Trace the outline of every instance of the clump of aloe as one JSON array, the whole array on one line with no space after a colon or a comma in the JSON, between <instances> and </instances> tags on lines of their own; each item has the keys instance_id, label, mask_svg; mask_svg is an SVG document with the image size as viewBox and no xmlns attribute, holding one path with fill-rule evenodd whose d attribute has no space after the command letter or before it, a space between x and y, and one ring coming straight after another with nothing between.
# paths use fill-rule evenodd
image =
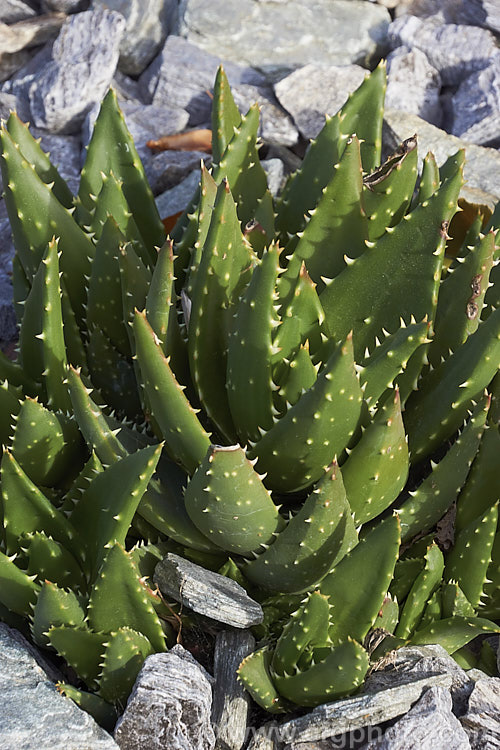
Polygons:
<instances>
[{"instance_id":1,"label":"clump of aloe","mask_svg":"<svg viewBox=\"0 0 500 750\"><path fill-rule=\"evenodd\" d=\"M461 664L488 663L487 646L476 661L466 646L477 634L500 631L500 540L498 528L500 351L498 208L492 217L474 205L457 221L464 156L460 151L439 168L429 153L418 176L416 136L380 164L385 68L380 65L326 124L277 200L269 191L257 147L258 107L241 116L221 68L214 86L212 170L202 169L200 187L168 238L113 91L103 101L75 197L19 118L12 114L0 135L2 179L16 248L13 270L15 304L20 323L17 361L0 357L1 514L0 617L21 623L26 618L36 644L57 652L76 671L82 683L61 688L101 718L124 704L144 657L169 645L171 612L152 582L154 566L170 550L236 579L264 606L265 620L256 632L261 644L239 669L240 678L260 705L272 712L317 705L355 691L378 656L405 644L441 643ZM436 524L453 514L452 532L445 541Z\"/></svg>"}]
</instances>

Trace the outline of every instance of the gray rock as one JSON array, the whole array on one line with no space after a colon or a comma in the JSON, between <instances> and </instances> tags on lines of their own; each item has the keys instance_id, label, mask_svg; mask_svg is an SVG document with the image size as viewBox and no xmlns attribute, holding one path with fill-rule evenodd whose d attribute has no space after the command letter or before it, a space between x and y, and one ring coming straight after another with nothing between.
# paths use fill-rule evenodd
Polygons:
<instances>
[{"instance_id":1,"label":"gray rock","mask_svg":"<svg viewBox=\"0 0 500 750\"><path fill-rule=\"evenodd\" d=\"M200 170L194 170L187 177L174 187L165 191L156 197L156 203L159 214L161 218L166 218L185 210L194 194L200 182Z\"/></svg>"},{"instance_id":2,"label":"gray rock","mask_svg":"<svg viewBox=\"0 0 500 750\"><path fill-rule=\"evenodd\" d=\"M477 680L469 698L468 711L460 720L469 738L470 744L473 750L497 750L500 746L500 678L488 677Z\"/></svg>"},{"instance_id":3,"label":"gray rock","mask_svg":"<svg viewBox=\"0 0 500 750\"><path fill-rule=\"evenodd\" d=\"M128 76L117 69L114 76L111 84L115 91L119 100L128 101L138 104L145 104L139 86L138 81Z\"/></svg>"},{"instance_id":4,"label":"gray rock","mask_svg":"<svg viewBox=\"0 0 500 750\"><path fill-rule=\"evenodd\" d=\"M29 89L30 106L35 125L56 133L70 133L78 131L87 113L94 103L101 100L110 85L118 60L119 46L125 23L122 15L113 11L85 11L69 17L53 45L51 59L34 78Z\"/></svg>"},{"instance_id":5,"label":"gray rock","mask_svg":"<svg viewBox=\"0 0 500 750\"><path fill-rule=\"evenodd\" d=\"M470 142L481 145L487 145L494 142L498 145L500 144L500 49L488 67L470 76L461 84L451 100L453 118L452 133Z\"/></svg>"},{"instance_id":6,"label":"gray rock","mask_svg":"<svg viewBox=\"0 0 500 750\"><path fill-rule=\"evenodd\" d=\"M0 267L4 274L10 274L12 271L12 259L14 255L14 248L11 230L6 207L4 199L0 199ZM12 302L12 292L8 301Z\"/></svg>"},{"instance_id":7,"label":"gray rock","mask_svg":"<svg viewBox=\"0 0 500 750\"><path fill-rule=\"evenodd\" d=\"M337 66L322 66L310 64L298 69L275 84L274 88L277 98L282 105L292 116L294 121L302 135L307 139L315 138L325 124L325 115L333 115L338 111L352 92L357 89L364 79L366 72L363 68L357 65Z\"/></svg>"},{"instance_id":8,"label":"gray rock","mask_svg":"<svg viewBox=\"0 0 500 750\"><path fill-rule=\"evenodd\" d=\"M207 750L211 750L215 743L215 736L210 723L210 713L212 696L211 677L182 646L177 645L167 653L159 653L149 656L144 663L130 696L124 713L116 725L114 736L121 750Z\"/></svg>"},{"instance_id":9,"label":"gray rock","mask_svg":"<svg viewBox=\"0 0 500 750\"><path fill-rule=\"evenodd\" d=\"M17 100L15 96L11 94L0 92L0 120L7 120L11 112L16 110Z\"/></svg>"},{"instance_id":10,"label":"gray rock","mask_svg":"<svg viewBox=\"0 0 500 750\"><path fill-rule=\"evenodd\" d=\"M137 76L141 74L158 52L170 30L177 8L177 0L93 0L91 7L97 10L108 9L121 13L126 21L126 28L120 46L119 68L127 74Z\"/></svg>"},{"instance_id":11,"label":"gray rock","mask_svg":"<svg viewBox=\"0 0 500 750\"><path fill-rule=\"evenodd\" d=\"M385 103L386 107L400 109L417 115L438 127L441 125L442 115L440 99L441 79L438 71L431 66L425 54L416 48L411 51L408 47L402 46L390 53L387 59L388 67L388 77Z\"/></svg>"},{"instance_id":12,"label":"gray rock","mask_svg":"<svg viewBox=\"0 0 500 750\"><path fill-rule=\"evenodd\" d=\"M254 650L255 644L255 639L249 631L222 631L217 634L215 646L214 663L214 692L212 710L212 721L216 734L216 750L242 750L246 737L247 723L250 706L250 697L238 680L236 671L242 660Z\"/></svg>"},{"instance_id":13,"label":"gray rock","mask_svg":"<svg viewBox=\"0 0 500 750\"><path fill-rule=\"evenodd\" d=\"M160 106L173 106L187 110L190 115L190 124L194 126L209 121L211 109L211 94L217 69L221 61L221 56L210 54L195 45L176 35L169 35L161 52L139 79L139 84L144 100ZM224 68L232 88L245 83L258 86L266 84L264 76L251 68L225 61Z\"/></svg>"},{"instance_id":14,"label":"gray rock","mask_svg":"<svg viewBox=\"0 0 500 750\"><path fill-rule=\"evenodd\" d=\"M125 117L126 123L142 159L148 161L153 158L151 150L145 145L148 140L156 140L162 136L179 133L185 130L188 124L189 116L185 110L170 106L145 105L138 103L123 101L120 105Z\"/></svg>"},{"instance_id":15,"label":"gray rock","mask_svg":"<svg viewBox=\"0 0 500 750\"><path fill-rule=\"evenodd\" d=\"M232 88L233 95L240 110L245 113L256 100L261 105L261 125L260 134L266 141L290 146L296 143L298 134L289 117L281 109L275 99L271 87L267 85L263 76L250 68L225 61L198 48L194 45L178 36L169 36L161 53L139 80L139 84L145 96L155 104L162 106L173 106L185 109L190 113L189 125L194 126L210 124L212 103L211 95L218 66L222 62Z\"/></svg>"},{"instance_id":16,"label":"gray rock","mask_svg":"<svg viewBox=\"0 0 500 750\"><path fill-rule=\"evenodd\" d=\"M34 127L29 127L33 137L41 139L40 147L50 156L51 161L58 170L61 176L69 183L76 183L77 188L80 176L80 163L81 141L79 136L65 136L55 135Z\"/></svg>"},{"instance_id":17,"label":"gray rock","mask_svg":"<svg viewBox=\"0 0 500 750\"><path fill-rule=\"evenodd\" d=\"M249 597L244 589L231 579L203 568L170 552L156 567L154 577L155 582L166 596L170 596L196 612L234 627L247 628L262 622L263 614L261 606Z\"/></svg>"},{"instance_id":18,"label":"gray rock","mask_svg":"<svg viewBox=\"0 0 500 750\"><path fill-rule=\"evenodd\" d=\"M42 0L42 9L48 10L61 11L67 14L70 14L87 10L91 0Z\"/></svg>"},{"instance_id":19,"label":"gray rock","mask_svg":"<svg viewBox=\"0 0 500 750\"><path fill-rule=\"evenodd\" d=\"M151 159L143 159L146 175L154 195L158 195L174 187L180 182L184 180L194 169L199 173L200 164L202 160L208 167L211 163L211 157L204 152L168 150L153 156Z\"/></svg>"},{"instance_id":20,"label":"gray rock","mask_svg":"<svg viewBox=\"0 0 500 750\"><path fill-rule=\"evenodd\" d=\"M336 65L354 63L368 65L383 53L390 16L385 8L358 0L311 0L307 3L291 0L286 3L244 0L181 0L179 12L179 33L202 48L226 59L255 66L274 78L299 66L322 60L325 64Z\"/></svg>"},{"instance_id":21,"label":"gray rock","mask_svg":"<svg viewBox=\"0 0 500 750\"><path fill-rule=\"evenodd\" d=\"M388 729L380 740L371 741L365 748L371 750L434 750L439 747L447 750L470 750L469 740L459 721L453 714L451 708L451 698L448 691L443 687L432 687L424 693L422 697L410 710L407 714Z\"/></svg>"},{"instance_id":22,"label":"gray rock","mask_svg":"<svg viewBox=\"0 0 500 750\"><path fill-rule=\"evenodd\" d=\"M268 186L271 193L275 198L280 193L284 186L286 179L285 167L283 161L278 158L271 158L260 161L267 176Z\"/></svg>"},{"instance_id":23,"label":"gray rock","mask_svg":"<svg viewBox=\"0 0 500 750\"><path fill-rule=\"evenodd\" d=\"M472 686L467 674L447 652L440 645L429 645L427 646L412 646L404 647L395 651L386 665L371 672L363 687L363 692L370 693L406 684L415 680L440 674L448 674L451 679L451 694L453 701L454 710L457 715L464 713Z\"/></svg>"},{"instance_id":24,"label":"gray rock","mask_svg":"<svg viewBox=\"0 0 500 750\"><path fill-rule=\"evenodd\" d=\"M486 27L496 32L500 32L500 7L497 0L462 0L459 7L460 17L460 21Z\"/></svg>"},{"instance_id":25,"label":"gray rock","mask_svg":"<svg viewBox=\"0 0 500 750\"><path fill-rule=\"evenodd\" d=\"M36 12L30 4L21 0L0 0L0 21L9 24L17 22L35 16Z\"/></svg>"},{"instance_id":26,"label":"gray rock","mask_svg":"<svg viewBox=\"0 0 500 750\"><path fill-rule=\"evenodd\" d=\"M29 108L29 90L35 78L51 62L52 49L53 43L49 42L37 52L29 51L18 53L27 55L27 62L22 65L12 77L3 84L1 91L15 95L18 99L18 102L23 102L23 106L29 114L28 119L32 117Z\"/></svg>"},{"instance_id":27,"label":"gray rock","mask_svg":"<svg viewBox=\"0 0 500 750\"><path fill-rule=\"evenodd\" d=\"M466 154L465 173L466 186L462 188L461 195L467 199L494 207L500 196L500 153L494 149L478 146L464 142L417 117L416 115L389 109L385 113L383 139L386 153L390 153L405 139L417 133L419 160L420 165L427 152L432 150L440 166L452 154L461 148L465 148Z\"/></svg>"},{"instance_id":28,"label":"gray rock","mask_svg":"<svg viewBox=\"0 0 500 750\"><path fill-rule=\"evenodd\" d=\"M319 706L307 714L282 724L279 729L279 736L282 742L290 742L299 739L303 741L314 741L339 735L367 726L376 725L407 713L412 705L419 700L423 692L428 688L437 686L447 688L451 687L452 677L446 674L438 674L374 693L363 694Z\"/></svg>"},{"instance_id":29,"label":"gray rock","mask_svg":"<svg viewBox=\"0 0 500 750\"><path fill-rule=\"evenodd\" d=\"M2 23L0 25L0 57L18 52L21 50L41 45L50 40L56 37L65 19L65 15L60 13L52 13L38 16L9 25Z\"/></svg>"},{"instance_id":30,"label":"gray rock","mask_svg":"<svg viewBox=\"0 0 500 750\"><path fill-rule=\"evenodd\" d=\"M492 57L497 53L496 39L492 33L484 29L473 26L437 23L431 19L421 19L414 16L405 16L394 20L389 29L389 39L393 47L405 45L411 49L419 49L425 54L433 68L439 72L443 85L458 85L467 76L488 66Z\"/></svg>"},{"instance_id":31,"label":"gray rock","mask_svg":"<svg viewBox=\"0 0 500 750\"><path fill-rule=\"evenodd\" d=\"M13 304L13 293L11 281L7 275L2 271L0 271L0 341L11 341L15 339L18 333L16 317Z\"/></svg>"},{"instance_id":32,"label":"gray rock","mask_svg":"<svg viewBox=\"0 0 500 750\"><path fill-rule=\"evenodd\" d=\"M80 710L73 701L61 695L32 655L32 648L19 633L0 623L0 689L2 696L0 707L0 734L2 750L32 750L34 746L54 750L111 750L118 747L111 737L99 727L90 715Z\"/></svg>"}]
</instances>

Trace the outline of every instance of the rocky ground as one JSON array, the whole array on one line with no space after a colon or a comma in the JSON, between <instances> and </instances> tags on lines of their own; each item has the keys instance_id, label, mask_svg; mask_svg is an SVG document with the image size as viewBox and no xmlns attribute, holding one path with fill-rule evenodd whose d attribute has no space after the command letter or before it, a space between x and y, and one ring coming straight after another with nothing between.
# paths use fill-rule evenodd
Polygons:
<instances>
[{"instance_id":1,"label":"rocky ground","mask_svg":"<svg viewBox=\"0 0 500 750\"><path fill-rule=\"evenodd\" d=\"M210 126L211 90L217 67L222 60L240 110L259 100L262 109L261 154L274 193L279 192L288 173L297 167L310 139L316 136L327 114L334 114L370 68L386 56L389 73L383 146L387 154L404 139L417 133L421 159L431 149L440 163L462 145L467 151L465 198L492 206L500 198L500 2L494 0L155 0L0 0L0 118L13 109L27 122L75 192L84 149L101 99L110 85L114 86L153 188L162 219L183 210L198 182L200 160L211 163L207 150L168 150L157 153L145 145L149 140ZM372 674L362 694L277 723L255 711L234 681L234 668L254 644L248 628L257 607L239 592L223 590L193 566L171 560L162 582L174 599L182 586L185 606L217 621L214 656L202 667L183 646L148 659L113 738L55 690L53 665L37 664L30 647L17 633L0 624L0 746L6 750L26 748L148 748L242 750L324 750L331 748L500 748L500 680L474 670L466 673L438 647L404 649L381 671ZM11 301L10 266L13 250L5 205L0 199L0 342L14 340L16 327Z\"/></svg>"}]
</instances>

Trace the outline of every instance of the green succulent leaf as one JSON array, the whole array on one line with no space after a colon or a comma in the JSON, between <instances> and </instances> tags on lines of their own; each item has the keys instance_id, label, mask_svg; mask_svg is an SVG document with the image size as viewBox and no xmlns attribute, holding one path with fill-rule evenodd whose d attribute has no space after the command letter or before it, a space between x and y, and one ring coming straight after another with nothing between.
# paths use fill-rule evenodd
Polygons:
<instances>
[{"instance_id":1,"label":"green succulent leaf","mask_svg":"<svg viewBox=\"0 0 500 750\"><path fill-rule=\"evenodd\" d=\"M61 626L51 626L48 632L48 637L50 644L57 652L71 666L90 689L94 690L98 689L98 679L107 636L105 633L96 633L84 627Z\"/></svg>"},{"instance_id":2,"label":"green succulent leaf","mask_svg":"<svg viewBox=\"0 0 500 750\"><path fill-rule=\"evenodd\" d=\"M366 535L333 569L322 581L319 587L321 593L330 597L330 603L333 608L331 616L330 638L333 643L342 643L348 636L362 643L376 616L382 605L392 579L399 550L400 538L400 529L397 517L392 516L377 524Z\"/></svg>"},{"instance_id":3,"label":"green succulent leaf","mask_svg":"<svg viewBox=\"0 0 500 750\"><path fill-rule=\"evenodd\" d=\"M352 340L350 335L345 342L337 347L319 374L314 384L282 418L277 420L252 449L249 455L250 459L257 458L257 471L267 474L267 483L279 492L294 492L309 486L320 478L324 470L343 449L356 429L361 409L362 396L354 366Z\"/></svg>"},{"instance_id":4,"label":"green succulent leaf","mask_svg":"<svg viewBox=\"0 0 500 750\"><path fill-rule=\"evenodd\" d=\"M123 627L115 632L111 633L105 645L102 667L102 673L99 679L99 695L109 703L124 706L131 691L138 674L146 657L154 652L153 646L145 636L128 627Z\"/></svg>"},{"instance_id":5,"label":"green succulent leaf","mask_svg":"<svg viewBox=\"0 0 500 750\"><path fill-rule=\"evenodd\" d=\"M90 595L88 610L88 623L92 630L111 633L122 628L130 628L145 636L150 642L155 651L163 651L165 647L164 637L160 622L139 578L139 572L132 559L120 544L114 543L107 550ZM116 654L116 644L114 650Z\"/></svg>"},{"instance_id":6,"label":"green succulent leaf","mask_svg":"<svg viewBox=\"0 0 500 750\"><path fill-rule=\"evenodd\" d=\"M47 580L42 584L34 609L31 630L34 639L38 646L48 647L50 643L47 633L51 627L56 626L83 627L86 614L79 600L73 591L61 588Z\"/></svg>"},{"instance_id":7,"label":"green succulent leaf","mask_svg":"<svg viewBox=\"0 0 500 750\"><path fill-rule=\"evenodd\" d=\"M334 463L309 496L297 514L293 516L268 549L261 554L254 560L247 563L244 568L245 577L261 587L280 592L298 592L309 588L321 579L357 542L357 536L349 505L347 500L340 470Z\"/></svg>"},{"instance_id":8,"label":"green succulent leaf","mask_svg":"<svg viewBox=\"0 0 500 750\"><path fill-rule=\"evenodd\" d=\"M362 524L374 518L393 503L405 485L408 474L408 452L403 423L398 390L390 391L388 396L379 407L373 419L363 432L360 440L350 453L342 468L342 474L349 504L354 515L356 524Z\"/></svg>"},{"instance_id":9,"label":"green succulent leaf","mask_svg":"<svg viewBox=\"0 0 500 750\"><path fill-rule=\"evenodd\" d=\"M395 631L395 636L399 638L408 638L415 630L424 613L426 605L440 584L444 569L444 561L442 552L437 545L433 544L429 548L425 557L425 566L415 580L408 594L400 615L399 623Z\"/></svg>"},{"instance_id":10,"label":"green succulent leaf","mask_svg":"<svg viewBox=\"0 0 500 750\"><path fill-rule=\"evenodd\" d=\"M33 532L42 531L51 536L65 546L71 549L76 537L75 529L66 516L56 509L50 501L30 479L20 466L9 450L4 449L1 465L1 487L3 511L3 524L7 551L11 553L19 551L22 534Z\"/></svg>"},{"instance_id":11,"label":"green succulent leaf","mask_svg":"<svg viewBox=\"0 0 500 750\"><path fill-rule=\"evenodd\" d=\"M136 222L146 247L150 248L150 262L154 262L153 247L162 245L164 240L164 229L157 211L152 192L147 181L143 167L118 105L115 92L111 89L103 100L101 107L87 151L85 163L82 171L78 199L80 205L77 209L81 219L85 220L94 208L94 196L99 196L103 185L103 179L112 173L116 179L122 182L124 195Z\"/></svg>"},{"instance_id":12,"label":"green succulent leaf","mask_svg":"<svg viewBox=\"0 0 500 750\"><path fill-rule=\"evenodd\" d=\"M0 603L9 611L26 617L31 615L33 606L41 587L34 580L35 576L30 576L19 567L17 566L15 556L8 556L0 550Z\"/></svg>"},{"instance_id":13,"label":"green succulent leaf","mask_svg":"<svg viewBox=\"0 0 500 750\"><path fill-rule=\"evenodd\" d=\"M270 544L275 535L284 525L277 508L273 502L270 495L242 449L238 446L211 446L200 466L192 477L185 490L185 502L187 511L192 521L204 535L219 547L233 553L248 555L263 546Z\"/></svg>"}]
</instances>

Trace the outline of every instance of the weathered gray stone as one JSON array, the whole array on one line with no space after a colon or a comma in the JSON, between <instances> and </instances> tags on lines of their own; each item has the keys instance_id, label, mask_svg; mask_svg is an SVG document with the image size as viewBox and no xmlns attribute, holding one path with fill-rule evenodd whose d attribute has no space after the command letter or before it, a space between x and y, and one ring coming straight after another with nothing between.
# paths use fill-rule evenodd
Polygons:
<instances>
[{"instance_id":1,"label":"weathered gray stone","mask_svg":"<svg viewBox=\"0 0 500 750\"><path fill-rule=\"evenodd\" d=\"M139 104L145 104L139 86L138 81L128 76L117 69L115 73L111 84L115 91L119 100L128 101Z\"/></svg>"},{"instance_id":2,"label":"weathered gray stone","mask_svg":"<svg viewBox=\"0 0 500 750\"><path fill-rule=\"evenodd\" d=\"M161 106L176 106L187 110L190 115L189 125L194 126L210 124L212 101L211 95L218 66L222 62L232 88L232 92L239 109L245 113L252 104L257 101L261 107L261 117L260 134L266 141L290 146L296 143L298 134L289 117L279 106L270 87L263 76L250 68L225 61L198 48L194 45L178 36L169 36L161 53L139 79L139 83L144 95L155 104Z\"/></svg>"},{"instance_id":3,"label":"weathered gray stone","mask_svg":"<svg viewBox=\"0 0 500 750\"><path fill-rule=\"evenodd\" d=\"M486 68L470 76L461 84L451 100L453 118L452 133L457 136L467 141L481 145L486 145L494 142L500 145L500 50L498 50L490 65Z\"/></svg>"},{"instance_id":4,"label":"weathered gray stone","mask_svg":"<svg viewBox=\"0 0 500 750\"><path fill-rule=\"evenodd\" d=\"M475 682L472 692L469 698L468 711L460 720L469 738L470 744L473 750L498 750L500 746L500 678L486 677Z\"/></svg>"},{"instance_id":5,"label":"weathered gray stone","mask_svg":"<svg viewBox=\"0 0 500 750\"><path fill-rule=\"evenodd\" d=\"M419 160L420 165L427 152L432 150L440 166L451 155L461 148L465 148L466 158L464 173L466 184L460 194L466 198L474 188L473 202L481 202L494 207L500 196L500 153L494 149L482 147L467 143L441 130L412 114L389 109L385 111L383 141L387 153L391 152L405 139L417 133Z\"/></svg>"},{"instance_id":6,"label":"weathered gray stone","mask_svg":"<svg viewBox=\"0 0 500 750\"><path fill-rule=\"evenodd\" d=\"M70 133L78 131L87 113L94 103L101 100L108 88L113 77L118 59L120 40L126 25L122 15L113 11L85 11L69 17L53 45L51 59L33 79L29 91L30 105L35 125L56 133Z\"/></svg>"},{"instance_id":7,"label":"weathered gray stone","mask_svg":"<svg viewBox=\"0 0 500 750\"><path fill-rule=\"evenodd\" d=\"M234 627L247 628L262 622L263 614L261 606L249 597L244 589L231 579L203 568L170 552L155 568L154 580L165 595L170 596L196 612Z\"/></svg>"},{"instance_id":8,"label":"weathered gray stone","mask_svg":"<svg viewBox=\"0 0 500 750\"><path fill-rule=\"evenodd\" d=\"M492 33L484 29L473 26L437 23L432 19L423 19L412 16L404 16L395 20L389 28L389 39L393 47L404 45L412 49L419 49L425 54L431 64L439 73L444 85L459 85L465 77L488 66L491 59L497 52L496 40Z\"/></svg>"},{"instance_id":9,"label":"weathered gray stone","mask_svg":"<svg viewBox=\"0 0 500 750\"><path fill-rule=\"evenodd\" d=\"M179 151L169 150L158 154L149 159L143 161L147 178L154 194L157 195L166 191L174 187L183 180L194 170L199 171L200 164L202 159L208 167L211 162L211 157L204 152L192 151Z\"/></svg>"},{"instance_id":10,"label":"weathered gray stone","mask_svg":"<svg viewBox=\"0 0 500 750\"><path fill-rule=\"evenodd\" d=\"M410 646L396 650L391 656L391 660L381 669L376 669L370 673L363 687L363 692L370 693L406 684L415 680L440 674L448 674L451 679L451 694L453 699L454 711L459 715L465 711L467 704L467 700L472 689L472 685L466 673L448 653L440 645L430 645L426 646Z\"/></svg>"},{"instance_id":11,"label":"weathered gray stone","mask_svg":"<svg viewBox=\"0 0 500 750\"><path fill-rule=\"evenodd\" d=\"M325 124L325 115L334 115L345 102L351 92L357 89L364 79L366 72L363 68L357 65L337 66L321 66L310 64L300 68L282 79L273 86L279 102L292 116L295 123L303 136L307 139L315 138Z\"/></svg>"},{"instance_id":12,"label":"weathered gray stone","mask_svg":"<svg viewBox=\"0 0 500 750\"><path fill-rule=\"evenodd\" d=\"M158 52L169 32L177 9L177 0L93 0L91 8L99 10L106 9L116 11L122 14L126 21L126 29L121 41L120 48L119 68L125 73L136 76L140 75Z\"/></svg>"},{"instance_id":13,"label":"weathered gray stone","mask_svg":"<svg viewBox=\"0 0 500 750\"><path fill-rule=\"evenodd\" d=\"M441 125L442 115L440 99L441 79L438 71L431 66L425 54L416 48L412 50L402 45L388 55L388 77L385 103L385 107L400 109L417 115L438 127Z\"/></svg>"},{"instance_id":14,"label":"weathered gray stone","mask_svg":"<svg viewBox=\"0 0 500 750\"><path fill-rule=\"evenodd\" d=\"M273 78L302 65L315 62L320 59L326 64L336 65L352 63L368 64L383 53L390 16L385 8L358 0L311 0L307 3L291 0L287 3L259 2L248 0L181 0L179 12L179 33L207 51L237 62L245 62L267 72Z\"/></svg>"},{"instance_id":15,"label":"weathered gray stone","mask_svg":"<svg viewBox=\"0 0 500 750\"><path fill-rule=\"evenodd\" d=\"M144 100L160 106L172 106L188 110L190 117L190 124L194 125L209 122L212 102L210 94L212 90L217 69L222 60L220 56L211 54L182 38L171 34L167 39L163 49L139 79L139 84ZM224 61L224 68L232 88L241 84L262 85L266 82L264 76L251 68L231 62Z\"/></svg>"},{"instance_id":16,"label":"weathered gray stone","mask_svg":"<svg viewBox=\"0 0 500 750\"><path fill-rule=\"evenodd\" d=\"M17 101L15 96L11 94L0 92L0 120L7 120L11 112L16 110Z\"/></svg>"},{"instance_id":17,"label":"weathered gray stone","mask_svg":"<svg viewBox=\"0 0 500 750\"><path fill-rule=\"evenodd\" d=\"M373 693L363 694L319 706L306 715L282 724L279 729L279 736L282 742L290 742L299 739L303 741L312 741L328 738L371 725L376 725L407 713L412 705L419 700L423 692L428 688L437 686L449 688L452 681L451 675L438 674L392 688Z\"/></svg>"},{"instance_id":18,"label":"weathered gray stone","mask_svg":"<svg viewBox=\"0 0 500 750\"><path fill-rule=\"evenodd\" d=\"M70 14L87 10L89 6L90 0L42 0L42 8L49 10L61 11L67 14Z\"/></svg>"},{"instance_id":19,"label":"weathered gray stone","mask_svg":"<svg viewBox=\"0 0 500 750\"><path fill-rule=\"evenodd\" d=\"M269 190L273 196L277 196L281 191L286 181L285 167L281 159L277 158L263 159L261 162L263 168L266 173Z\"/></svg>"},{"instance_id":20,"label":"weathered gray stone","mask_svg":"<svg viewBox=\"0 0 500 750\"><path fill-rule=\"evenodd\" d=\"M444 22L479 26L500 32L500 5L497 0L400 0L396 10L397 15L408 14L422 16L440 16Z\"/></svg>"},{"instance_id":21,"label":"weathered gray stone","mask_svg":"<svg viewBox=\"0 0 500 750\"><path fill-rule=\"evenodd\" d=\"M156 140L165 135L177 134L185 130L188 124L189 116L185 110L172 106L166 106L144 105L139 103L124 101L120 105L125 117L126 122L142 159L145 155L152 159L152 151L145 145L148 140Z\"/></svg>"},{"instance_id":22,"label":"weathered gray stone","mask_svg":"<svg viewBox=\"0 0 500 750\"><path fill-rule=\"evenodd\" d=\"M0 22L0 56L8 54L12 54L24 49L41 45L48 41L56 37L65 19L65 15L60 13L52 13L38 16L9 25Z\"/></svg>"},{"instance_id":23,"label":"weathered gray stone","mask_svg":"<svg viewBox=\"0 0 500 750\"><path fill-rule=\"evenodd\" d=\"M185 210L192 198L200 182L200 170L194 170L182 181L172 188L165 191L156 197L156 203L159 214L162 219L166 218Z\"/></svg>"},{"instance_id":24,"label":"weathered gray stone","mask_svg":"<svg viewBox=\"0 0 500 750\"><path fill-rule=\"evenodd\" d=\"M61 176L69 183L74 183L78 186L80 175L80 163L81 141L79 136L65 136L55 135L34 127L30 127L30 131L34 137L42 139L40 145L43 150L50 155L50 159L53 164L58 170Z\"/></svg>"},{"instance_id":25,"label":"weathered gray stone","mask_svg":"<svg viewBox=\"0 0 500 750\"><path fill-rule=\"evenodd\" d=\"M6 23L11 24L35 16L36 12L30 4L21 0L0 0L0 21Z\"/></svg>"},{"instance_id":26,"label":"weathered gray stone","mask_svg":"<svg viewBox=\"0 0 500 750\"><path fill-rule=\"evenodd\" d=\"M61 695L32 655L32 648L19 633L0 623L0 689L2 697L0 704L0 743L3 750L32 750L34 746L54 750L111 750L118 747L111 737L97 725L92 717L79 709L73 701Z\"/></svg>"},{"instance_id":27,"label":"weathered gray stone","mask_svg":"<svg viewBox=\"0 0 500 750\"><path fill-rule=\"evenodd\" d=\"M211 750L215 743L215 736L210 721L212 693L210 676L182 646L178 645L166 653L159 653L149 656L144 663L128 701L125 711L115 728L114 737L122 750L197 750Z\"/></svg>"},{"instance_id":28,"label":"weathered gray stone","mask_svg":"<svg viewBox=\"0 0 500 750\"><path fill-rule=\"evenodd\" d=\"M214 660L214 692L212 710L212 721L216 734L216 750L241 750L245 742L248 716L250 707L250 697L237 678L237 669L243 659L254 650L255 640L250 631L220 631L216 638Z\"/></svg>"},{"instance_id":29,"label":"weathered gray stone","mask_svg":"<svg viewBox=\"0 0 500 750\"><path fill-rule=\"evenodd\" d=\"M51 60L53 42L49 42L37 52L29 51L18 53L27 55L27 60L16 72L12 77L3 84L2 91L16 95L19 101L23 101L26 109L29 113L29 90L34 80ZM29 119L31 118L31 114L29 114Z\"/></svg>"},{"instance_id":30,"label":"weathered gray stone","mask_svg":"<svg viewBox=\"0 0 500 750\"><path fill-rule=\"evenodd\" d=\"M443 687L435 687L428 689L421 698L410 710L407 714L386 731L383 737L379 740L372 741L365 746L365 750L436 750L436 748L446 748L446 750L470 750L469 740L459 721L453 714L451 708L451 698L448 691Z\"/></svg>"},{"instance_id":31,"label":"weathered gray stone","mask_svg":"<svg viewBox=\"0 0 500 750\"><path fill-rule=\"evenodd\" d=\"M0 271L0 340L5 341L13 341L17 336L17 321L12 300L13 296L12 285L8 276L2 271Z\"/></svg>"}]
</instances>

